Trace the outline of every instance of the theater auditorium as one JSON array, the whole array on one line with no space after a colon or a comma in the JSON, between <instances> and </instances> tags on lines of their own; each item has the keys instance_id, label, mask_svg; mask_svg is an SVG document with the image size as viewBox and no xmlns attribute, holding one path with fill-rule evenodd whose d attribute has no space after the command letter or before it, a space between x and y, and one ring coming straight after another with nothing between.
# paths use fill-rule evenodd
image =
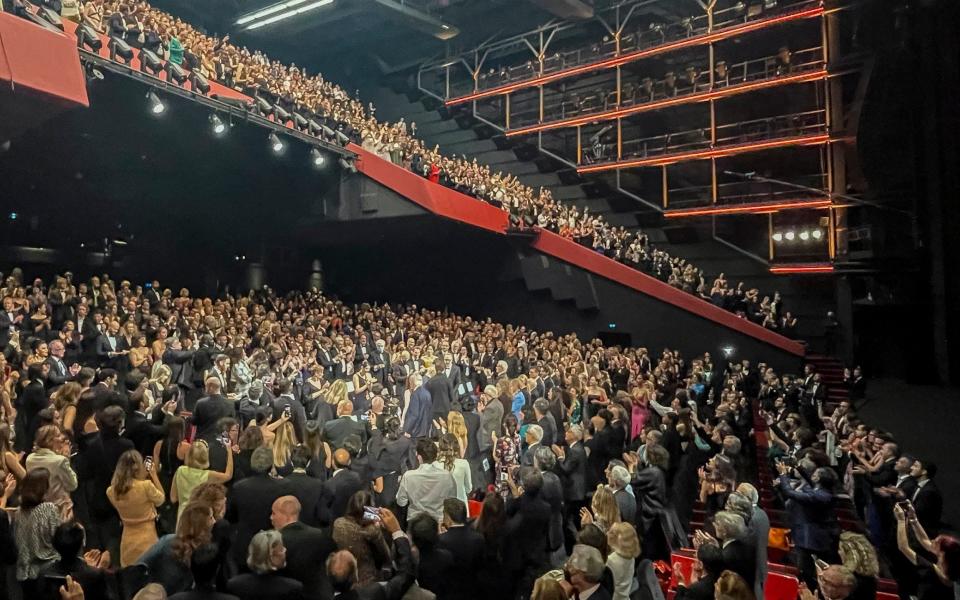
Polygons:
<instances>
[{"instance_id":1,"label":"theater auditorium","mask_svg":"<svg viewBox=\"0 0 960 600\"><path fill-rule=\"evenodd\" d=\"M0 599L38 600L960 600L960 507L944 501L960 494L955 444L960 426L960 249L950 232L960 229L960 36L960 2L949 0L0 0Z\"/></svg>"}]
</instances>

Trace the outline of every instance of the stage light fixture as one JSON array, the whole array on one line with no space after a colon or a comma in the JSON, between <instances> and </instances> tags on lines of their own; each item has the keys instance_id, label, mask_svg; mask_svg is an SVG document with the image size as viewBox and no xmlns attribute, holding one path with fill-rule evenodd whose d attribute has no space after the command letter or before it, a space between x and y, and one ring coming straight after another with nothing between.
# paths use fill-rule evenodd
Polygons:
<instances>
[{"instance_id":1,"label":"stage light fixture","mask_svg":"<svg viewBox=\"0 0 960 600\"><path fill-rule=\"evenodd\" d=\"M291 113L279 105L275 105L273 112L276 122L280 123L285 125L291 118Z\"/></svg>"},{"instance_id":2,"label":"stage light fixture","mask_svg":"<svg viewBox=\"0 0 960 600\"><path fill-rule=\"evenodd\" d=\"M355 161L351 158L341 157L338 162L342 168L350 172L355 173L358 171L355 165Z\"/></svg>"},{"instance_id":3,"label":"stage light fixture","mask_svg":"<svg viewBox=\"0 0 960 600\"><path fill-rule=\"evenodd\" d=\"M79 24L76 29L77 45L80 49L85 48L93 52L99 52L102 47L102 41L97 31L88 25L84 24Z\"/></svg>"},{"instance_id":4,"label":"stage light fixture","mask_svg":"<svg viewBox=\"0 0 960 600\"><path fill-rule=\"evenodd\" d=\"M255 101L255 105L257 110L263 117L267 117L273 114L274 106L264 99L256 96Z\"/></svg>"},{"instance_id":5,"label":"stage light fixture","mask_svg":"<svg viewBox=\"0 0 960 600\"><path fill-rule=\"evenodd\" d=\"M163 61L158 55L151 51L146 49L141 49L140 54L141 72L149 72L156 76L162 71L164 66Z\"/></svg>"},{"instance_id":6,"label":"stage light fixture","mask_svg":"<svg viewBox=\"0 0 960 600\"><path fill-rule=\"evenodd\" d=\"M198 92L202 95L207 95L211 88L209 81L206 77L194 71L192 71L189 78L192 91Z\"/></svg>"},{"instance_id":7,"label":"stage light fixture","mask_svg":"<svg viewBox=\"0 0 960 600\"><path fill-rule=\"evenodd\" d=\"M150 107L150 112L155 115L159 115L163 114L166 110L166 105L153 90L147 93L147 97Z\"/></svg>"},{"instance_id":8,"label":"stage light fixture","mask_svg":"<svg viewBox=\"0 0 960 600\"><path fill-rule=\"evenodd\" d=\"M804 230L799 233L799 236L800 240L804 241L808 241L810 239L811 235L809 231L808 230Z\"/></svg>"},{"instance_id":9,"label":"stage light fixture","mask_svg":"<svg viewBox=\"0 0 960 600\"><path fill-rule=\"evenodd\" d=\"M309 124L307 119L301 115L297 113L293 113L293 118L294 128L300 131L307 132L309 129Z\"/></svg>"},{"instance_id":10,"label":"stage light fixture","mask_svg":"<svg viewBox=\"0 0 960 600\"><path fill-rule=\"evenodd\" d=\"M772 239L776 242L779 243L783 241L783 235L781 232L777 232L772 235Z\"/></svg>"},{"instance_id":11,"label":"stage light fixture","mask_svg":"<svg viewBox=\"0 0 960 600\"><path fill-rule=\"evenodd\" d=\"M167 61L165 70L167 75L167 81L179 86L183 87L184 83L188 80L189 76L188 72L179 65L169 61Z\"/></svg>"},{"instance_id":12,"label":"stage light fixture","mask_svg":"<svg viewBox=\"0 0 960 600\"><path fill-rule=\"evenodd\" d=\"M310 119L307 124L308 132L312 135L319 137L323 134L323 126L319 123L312 119Z\"/></svg>"},{"instance_id":13,"label":"stage light fixture","mask_svg":"<svg viewBox=\"0 0 960 600\"><path fill-rule=\"evenodd\" d=\"M268 139L271 148L274 153L278 154L282 153L285 147L283 141L274 133L269 133Z\"/></svg>"},{"instance_id":14,"label":"stage light fixture","mask_svg":"<svg viewBox=\"0 0 960 600\"><path fill-rule=\"evenodd\" d=\"M104 74L91 63L86 63L85 68L85 75L88 83L95 81L102 81L104 78Z\"/></svg>"},{"instance_id":15,"label":"stage light fixture","mask_svg":"<svg viewBox=\"0 0 960 600\"><path fill-rule=\"evenodd\" d=\"M65 29L60 14L56 11L45 6L41 6L36 14L51 25L62 31Z\"/></svg>"},{"instance_id":16,"label":"stage light fixture","mask_svg":"<svg viewBox=\"0 0 960 600\"><path fill-rule=\"evenodd\" d=\"M778 3L777 0L764 0L764 9L766 10L770 10L776 7Z\"/></svg>"},{"instance_id":17,"label":"stage light fixture","mask_svg":"<svg viewBox=\"0 0 960 600\"><path fill-rule=\"evenodd\" d=\"M227 129L227 125L215 114L211 114L209 118L213 134L217 136L220 136L226 133Z\"/></svg>"},{"instance_id":18,"label":"stage light fixture","mask_svg":"<svg viewBox=\"0 0 960 600\"><path fill-rule=\"evenodd\" d=\"M788 241L794 241L796 237L796 233L792 230L788 230L784 235L785 239Z\"/></svg>"},{"instance_id":19,"label":"stage light fixture","mask_svg":"<svg viewBox=\"0 0 960 600\"><path fill-rule=\"evenodd\" d=\"M337 140L342 146L346 147L350 142L349 137L339 131L335 132Z\"/></svg>"},{"instance_id":20,"label":"stage light fixture","mask_svg":"<svg viewBox=\"0 0 960 600\"><path fill-rule=\"evenodd\" d=\"M310 151L310 157L312 164L316 167L322 167L326 164L326 159L323 153L316 148L312 148Z\"/></svg>"},{"instance_id":21,"label":"stage light fixture","mask_svg":"<svg viewBox=\"0 0 960 600\"><path fill-rule=\"evenodd\" d=\"M745 11L747 7L745 3L741 1L735 4L733 8L739 14L743 14Z\"/></svg>"},{"instance_id":22,"label":"stage light fixture","mask_svg":"<svg viewBox=\"0 0 960 600\"><path fill-rule=\"evenodd\" d=\"M133 57L134 53L132 47L120 38L111 37L108 44L110 52L109 56L111 60L116 61L119 57L124 64L129 64Z\"/></svg>"},{"instance_id":23,"label":"stage light fixture","mask_svg":"<svg viewBox=\"0 0 960 600\"><path fill-rule=\"evenodd\" d=\"M822 240L823 234L822 230L818 229L814 229L811 233L811 237L812 236L814 240L818 240L818 242L821 238Z\"/></svg>"}]
</instances>

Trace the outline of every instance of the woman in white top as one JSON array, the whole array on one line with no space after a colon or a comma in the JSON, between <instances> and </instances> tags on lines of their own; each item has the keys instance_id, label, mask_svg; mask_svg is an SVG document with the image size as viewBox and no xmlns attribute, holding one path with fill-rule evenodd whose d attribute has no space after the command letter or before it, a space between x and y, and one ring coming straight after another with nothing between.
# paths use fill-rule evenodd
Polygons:
<instances>
[{"instance_id":1,"label":"woman in white top","mask_svg":"<svg viewBox=\"0 0 960 600\"><path fill-rule=\"evenodd\" d=\"M457 489L457 498L467 505L467 495L472 489L471 469L467 460L461 458L460 444L456 436L450 433L445 433L440 438L438 448L438 465L452 473Z\"/></svg>"},{"instance_id":2,"label":"woman in white top","mask_svg":"<svg viewBox=\"0 0 960 600\"><path fill-rule=\"evenodd\" d=\"M633 525L625 522L619 522L612 525L607 534L607 539L610 552L606 564L613 576L614 587L613 600L629 600L635 581L635 559L640 553L638 536Z\"/></svg>"}]
</instances>

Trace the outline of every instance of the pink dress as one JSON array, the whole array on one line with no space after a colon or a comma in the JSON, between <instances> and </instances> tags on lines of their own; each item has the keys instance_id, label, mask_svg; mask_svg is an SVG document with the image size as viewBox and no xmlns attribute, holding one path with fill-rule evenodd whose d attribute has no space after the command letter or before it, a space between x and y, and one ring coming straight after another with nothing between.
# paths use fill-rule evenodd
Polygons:
<instances>
[{"instance_id":1,"label":"pink dress","mask_svg":"<svg viewBox=\"0 0 960 600\"><path fill-rule=\"evenodd\" d=\"M646 399L642 398L638 400L634 398L632 402L630 440L635 439L642 431L646 423L650 416L650 413Z\"/></svg>"}]
</instances>

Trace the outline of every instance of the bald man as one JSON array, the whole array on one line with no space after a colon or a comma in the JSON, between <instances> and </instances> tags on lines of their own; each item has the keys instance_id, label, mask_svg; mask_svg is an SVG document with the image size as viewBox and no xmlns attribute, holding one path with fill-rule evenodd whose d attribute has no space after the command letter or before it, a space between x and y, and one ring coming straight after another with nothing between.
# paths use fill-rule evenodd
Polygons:
<instances>
[{"instance_id":1,"label":"bald man","mask_svg":"<svg viewBox=\"0 0 960 600\"><path fill-rule=\"evenodd\" d=\"M394 541L396 571L390 579L384 582L376 582L358 587L357 565L355 557L348 551L344 550L331 554L326 564L326 570L338 600L401 600L416 578L415 566L412 556L410 542L402 531L396 518L388 509L380 508L380 522L385 534L391 536Z\"/></svg>"},{"instance_id":2,"label":"bald man","mask_svg":"<svg viewBox=\"0 0 960 600\"><path fill-rule=\"evenodd\" d=\"M322 435L323 439L329 443L332 448L342 448L346 439L351 435L356 435L360 437L362 445L365 446L369 435L367 425L357 420L353 415L354 408L353 403L348 400L343 400L337 406L337 418L324 423Z\"/></svg>"},{"instance_id":3,"label":"bald man","mask_svg":"<svg viewBox=\"0 0 960 600\"><path fill-rule=\"evenodd\" d=\"M291 494L279 497L273 502L270 519L272 525L280 533L287 551L286 565L280 573L303 583L302 599L307 600L324 600L333 597L332 585L324 570L320 567L337 548L328 530L311 527L300 521L301 505L298 499Z\"/></svg>"},{"instance_id":4,"label":"bald man","mask_svg":"<svg viewBox=\"0 0 960 600\"><path fill-rule=\"evenodd\" d=\"M343 515L348 501L353 494L365 488L365 484L357 473L350 469L351 457L349 452L342 447L333 452L335 470L331 476L324 484L323 489L318 505L318 515L322 525L332 525L333 521Z\"/></svg>"}]
</instances>

